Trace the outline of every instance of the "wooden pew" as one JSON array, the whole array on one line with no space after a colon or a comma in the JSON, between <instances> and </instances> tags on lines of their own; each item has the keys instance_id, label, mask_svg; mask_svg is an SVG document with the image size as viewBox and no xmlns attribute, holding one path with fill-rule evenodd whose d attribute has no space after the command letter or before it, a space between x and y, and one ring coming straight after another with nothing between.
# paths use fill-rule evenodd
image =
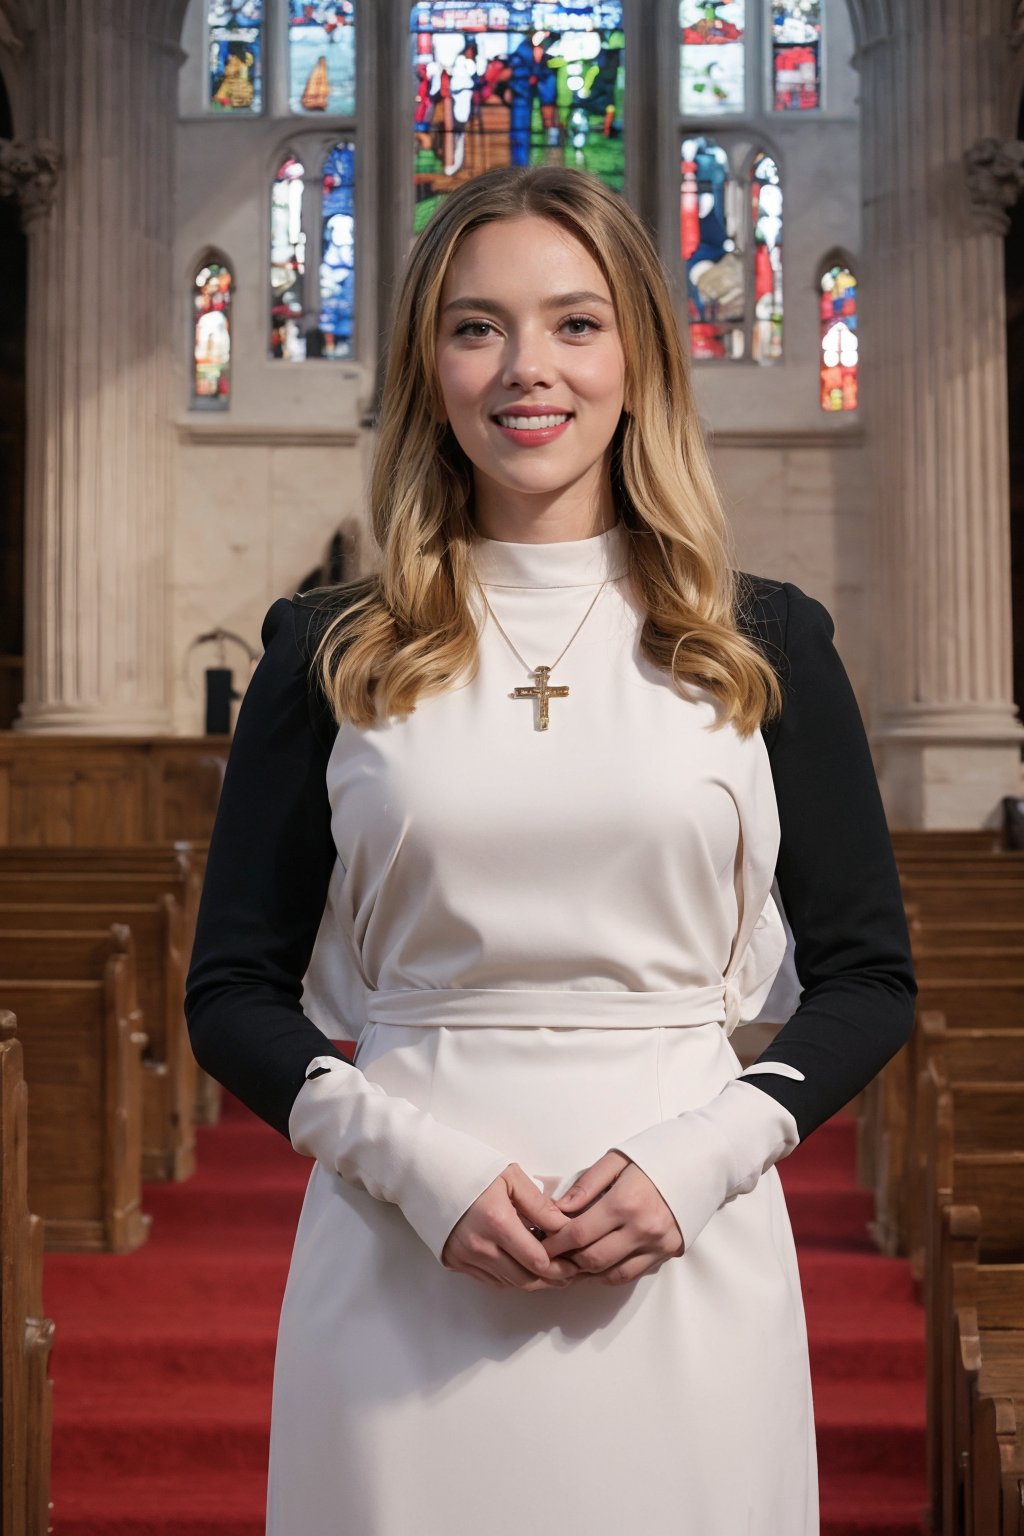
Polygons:
<instances>
[{"instance_id":1,"label":"wooden pew","mask_svg":"<svg viewBox=\"0 0 1024 1536\"><path fill-rule=\"evenodd\" d=\"M973 1536L1024 1536L1024 1407L1018 1399L1000 1394L980 1397L976 1402L972 1458L974 1471L972 1497Z\"/></svg>"},{"instance_id":2,"label":"wooden pew","mask_svg":"<svg viewBox=\"0 0 1024 1536\"><path fill-rule=\"evenodd\" d=\"M123 1253L137 1248L148 1235L149 1219L141 1211L141 1153L142 1047L146 1040L134 1011L133 949L128 929L115 926L95 979L53 980L7 977L0 984L0 1004L16 1014L29 1088L29 1196L33 1209L44 1218L47 1249L105 1249Z\"/></svg>"},{"instance_id":3,"label":"wooden pew","mask_svg":"<svg viewBox=\"0 0 1024 1536\"><path fill-rule=\"evenodd\" d=\"M1012 885L1024 882L1024 851L980 857L963 855L921 858L901 862L898 867L901 884L905 888L935 880L943 883L953 879L974 883L994 885Z\"/></svg>"},{"instance_id":4,"label":"wooden pew","mask_svg":"<svg viewBox=\"0 0 1024 1536\"><path fill-rule=\"evenodd\" d=\"M52 1321L44 1316L42 1296L43 1222L29 1211L27 1200L27 1091L22 1068L22 1047L14 1036L15 1018L10 1012L0 1011L0 1404L0 1529L12 1536L44 1536L48 1530L52 1424L52 1385L46 1373L54 1332Z\"/></svg>"},{"instance_id":5,"label":"wooden pew","mask_svg":"<svg viewBox=\"0 0 1024 1536\"><path fill-rule=\"evenodd\" d=\"M931 1010L919 1016L916 1029L918 1083L908 1124L908 1149L906 1175L905 1229L913 1274L921 1280L925 1262L926 1165L928 1150L929 1115L923 1108L930 1090L925 1076L930 1069L937 1078L948 1082L955 1092L964 1089L965 1121L957 1121L957 1139L972 1136L971 1117L975 1110L984 1116L988 1108L1000 1112L998 1096L992 1096L992 1088L1024 1083L1024 1028L999 1031L949 1029L943 1014ZM1005 1122L1005 1116L997 1128L986 1121L986 1133L978 1149L1007 1150L1024 1147L1024 1126Z\"/></svg>"},{"instance_id":6,"label":"wooden pew","mask_svg":"<svg viewBox=\"0 0 1024 1536\"><path fill-rule=\"evenodd\" d=\"M1004 851L1003 831L998 828L986 829L892 829L890 836L897 860L917 854L954 853L966 852L974 854Z\"/></svg>"},{"instance_id":7,"label":"wooden pew","mask_svg":"<svg viewBox=\"0 0 1024 1536\"><path fill-rule=\"evenodd\" d=\"M909 1147L916 1139L916 1097L920 1067L920 1019L928 1012L941 1012L953 1027L1002 1031L1024 1027L1024 975L1019 982L981 978L933 978L920 980L915 1028L909 1042L886 1065L865 1094L865 1108L858 1130L858 1173L864 1183L873 1190L875 1209L870 1231L884 1254L893 1255L907 1252L908 1235L906 1214Z\"/></svg>"},{"instance_id":8,"label":"wooden pew","mask_svg":"<svg viewBox=\"0 0 1024 1536\"><path fill-rule=\"evenodd\" d=\"M171 895L165 894L154 902L75 905L67 903L39 905L0 903L0 936L29 928L39 931L108 928L119 921L129 926L135 947L138 998L148 1039L143 1061L143 1179L185 1179L195 1170L195 1107L197 1068L188 1037L183 1004L186 963L182 909ZM21 975L46 977L45 970L22 970Z\"/></svg>"},{"instance_id":9,"label":"wooden pew","mask_svg":"<svg viewBox=\"0 0 1024 1536\"><path fill-rule=\"evenodd\" d=\"M181 947L186 966L192 949L201 887L200 873L195 861L184 853L182 844L168 856L166 848L158 849L162 873L143 869L117 873L97 872L87 859L83 867L61 869L60 859L84 850L60 848L0 850L23 856L28 852L41 856L35 867L5 870L0 864L0 903L97 904L153 902L165 892L173 896L183 911ZM219 1114L220 1087L197 1068L197 1087L193 1116L199 1124L213 1123ZM125 849L103 849L103 856L123 854ZM53 868L43 867L43 859L53 859ZM97 849L85 850L95 858Z\"/></svg>"},{"instance_id":10,"label":"wooden pew","mask_svg":"<svg viewBox=\"0 0 1024 1536\"><path fill-rule=\"evenodd\" d=\"M980 1078L981 1063L974 1065L971 1080L951 1081L934 1057L924 1064L919 1081L919 1113L912 1158L908 1158L907 1182L909 1194L907 1205L908 1247L915 1279L923 1277L926 1255L927 1165L938 1110L932 1101L939 1089L952 1096L952 1152L1024 1152L1024 1061L1015 1063L1021 1074L1017 1079ZM986 1052L993 1075L999 1070L996 1059L1000 1053L990 1050ZM988 1037L990 1042L999 1039L994 1035Z\"/></svg>"},{"instance_id":11,"label":"wooden pew","mask_svg":"<svg viewBox=\"0 0 1024 1536\"><path fill-rule=\"evenodd\" d=\"M1024 947L1002 947L994 945L967 947L954 946L938 947L930 943L919 945L913 954L914 967L919 985L940 984L947 978L961 982L975 980L982 981L1019 983L1024 1000Z\"/></svg>"},{"instance_id":12,"label":"wooden pew","mask_svg":"<svg viewBox=\"0 0 1024 1536\"><path fill-rule=\"evenodd\" d=\"M979 1536L977 1515L980 1510L983 1525L994 1526L990 1511L999 1509L1004 1469L986 1468L979 1452L984 1435L980 1412L982 1401L998 1397L1024 1410L1024 1264L982 1264L978 1256L981 1215L976 1207L954 1206L946 1213L952 1261L957 1278L958 1303L953 1320L953 1433L948 1515L967 1536ZM994 1436L1000 1453L1005 1447L1005 1432Z\"/></svg>"},{"instance_id":13,"label":"wooden pew","mask_svg":"<svg viewBox=\"0 0 1024 1536\"><path fill-rule=\"evenodd\" d=\"M124 892L132 890L132 881L163 883L181 905L184 915L186 945L191 949L205 864L205 844L198 852L189 844L181 842L165 847L104 848L0 847L0 883L15 880L20 876L65 882L64 889L72 891L64 900L84 899L74 894L77 882L108 881L112 899L125 899ZM119 881L120 893L114 896Z\"/></svg>"},{"instance_id":14,"label":"wooden pew","mask_svg":"<svg viewBox=\"0 0 1024 1536\"><path fill-rule=\"evenodd\" d=\"M968 880L954 877L904 880L902 888L909 920L1020 922L1024 919L1024 880L1004 880L998 883L987 880Z\"/></svg>"},{"instance_id":15,"label":"wooden pew","mask_svg":"<svg viewBox=\"0 0 1024 1536\"><path fill-rule=\"evenodd\" d=\"M930 1128L926 1183L927 1211L925 1286L928 1394L928 1466L933 1528L953 1532L958 1493L952 1454L955 1432L953 1384L955 1378L953 1318L964 1297L960 1267L962 1233L957 1224L965 1205L978 1208L973 1230L977 1238L977 1260L986 1263L1018 1263L1024 1260L1024 1203L1020 1198L1024 1169L1024 1146L1015 1151L957 1151L954 1127L957 1099L931 1062L927 1075L929 1091L923 1107ZM942 1526L934 1525L941 1514Z\"/></svg>"},{"instance_id":16,"label":"wooden pew","mask_svg":"<svg viewBox=\"0 0 1024 1536\"><path fill-rule=\"evenodd\" d=\"M989 920L939 921L915 917L910 924L910 935L913 950L948 947L952 949L972 949L992 946L1004 948L1024 948L1024 917L1019 922L1009 921L994 922Z\"/></svg>"},{"instance_id":17,"label":"wooden pew","mask_svg":"<svg viewBox=\"0 0 1024 1536\"><path fill-rule=\"evenodd\" d=\"M1024 1082L1024 1018L1020 1028L1002 1030L954 1029L949 1026L943 1013L928 1009L919 1016L918 1027L921 1036L922 1068L933 1059L938 1073L953 1084L1001 1081Z\"/></svg>"}]
</instances>

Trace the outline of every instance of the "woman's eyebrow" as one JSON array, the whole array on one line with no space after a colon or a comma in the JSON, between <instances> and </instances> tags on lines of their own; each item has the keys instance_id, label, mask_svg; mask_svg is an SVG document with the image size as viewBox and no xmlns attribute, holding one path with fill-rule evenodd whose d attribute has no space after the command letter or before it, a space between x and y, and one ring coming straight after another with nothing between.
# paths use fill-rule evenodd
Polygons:
<instances>
[{"instance_id":1,"label":"woman's eyebrow","mask_svg":"<svg viewBox=\"0 0 1024 1536\"><path fill-rule=\"evenodd\" d=\"M552 295L542 301L541 307L548 309L586 303L602 304L609 308L613 307L610 300L592 291L582 290L558 295ZM509 311L498 301L493 299L467 296L453 300L444 306L443 314L453 310L470 309L484 310L507 317Z\"/></svg>"}]
</instances>

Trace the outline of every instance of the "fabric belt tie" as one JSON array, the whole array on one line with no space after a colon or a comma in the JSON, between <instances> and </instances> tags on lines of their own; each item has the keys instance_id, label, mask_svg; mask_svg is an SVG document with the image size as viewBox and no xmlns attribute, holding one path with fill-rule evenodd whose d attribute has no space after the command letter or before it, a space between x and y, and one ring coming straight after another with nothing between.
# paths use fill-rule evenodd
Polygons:
<instances>
[{"instance_id":1,"label":"fabric belt tie","mask_svg":"<svg viewBox=\"0 0 1024 1536\"><path fill-rule=\"evenodd\" d=\"M371 1023L422 1027L469 1026L477 1027L624 1028L687 1027L738 1020L740 997L734 982L678 991L615 992L581 990L430 988L369 992L367 999L367 1021Z\"/></svg>"}]
</instances>

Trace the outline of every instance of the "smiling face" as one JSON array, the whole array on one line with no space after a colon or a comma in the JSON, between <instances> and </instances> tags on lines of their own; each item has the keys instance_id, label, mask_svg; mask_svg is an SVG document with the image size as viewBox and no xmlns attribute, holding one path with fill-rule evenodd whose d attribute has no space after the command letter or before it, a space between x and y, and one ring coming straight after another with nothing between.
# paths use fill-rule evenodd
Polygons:
<instances>
[{"instance_id":1,"label":"smiling face","mask_svg":"<svg viewBox=\"0 0 1024 1536\"><path fill-rule=\"evenodd\" d=\"M488 223L470 232L449 264L442 289L437 337L438 378L447 419L474 472L475 525L484 536L524 542L586 538L611 526L616 518L610 473L611 443L624 406L625 358L608 284L593 257L573 235L552 220L532 215ZM516 408L541 406L549 414L569 415L568 424L538 434L501 428L496 416L517 416Z\"/></svg>"}]
</instances>

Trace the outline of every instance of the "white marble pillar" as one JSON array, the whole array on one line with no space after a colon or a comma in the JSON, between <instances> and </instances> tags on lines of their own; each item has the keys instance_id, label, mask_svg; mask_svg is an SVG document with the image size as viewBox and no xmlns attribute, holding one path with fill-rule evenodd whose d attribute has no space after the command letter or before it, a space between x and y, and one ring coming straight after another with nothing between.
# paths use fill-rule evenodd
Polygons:
<instances>
[{"instance_id":1,"label":"white marble pillar","mask_svg":"<svg viewBox=\"0 0 1024 1536\"><path fill-rule=\"evenodd\" d=\"M171 258L174 208L174 149L180 28L187 0L7 0L25 120L17 129L27 151L59 161L55 195L47 200L29 175L21 199L28 238L26 573L25 698L14 729L63 733L146 734L166 731L170 720L169 630L170 438L173 319Z\"/></svg>"},{"instance_id":2,"label":"white marble pillar","mask_svg":"<svg viewBox=\"0 0 1024 1536\"><path fill-rule=\"evenodd\" d=\"M1013 51L1013 8L1004 0L849 0L861 85L864 234L861 316L864 414L874 473L873 581L878 603L875 735L884 797L894 827L969 827L995 821L1002 795L1020 792L1022 732L1012 700L1010 560L1003 244L1007 207L1018 193L1008 79Z\"/></svg>"}]
</instances>

